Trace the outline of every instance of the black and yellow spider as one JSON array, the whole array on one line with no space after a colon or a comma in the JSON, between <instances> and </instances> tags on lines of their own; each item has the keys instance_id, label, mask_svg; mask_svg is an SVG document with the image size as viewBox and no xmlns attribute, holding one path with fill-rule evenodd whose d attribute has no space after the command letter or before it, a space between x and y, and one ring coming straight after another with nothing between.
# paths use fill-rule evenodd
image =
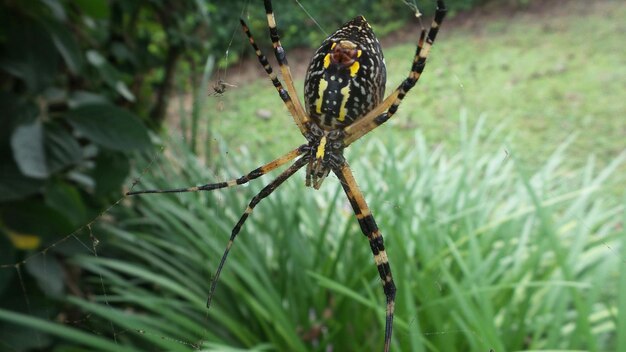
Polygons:
<instances>
[{"instance_id":1,"label":"black and yellow spider","mask_svg":"<svg viewBox=\"0 0 626 352\"><path fill-rule=\"evenodd\" d=\"M298 100L284 49L281 44L270 0L264 0L270 34L276 58L286 85L285 89L265 57L256 44L245 22L241 19L241 24L258 58L307 142L288 153L264 165L237 179L200 186L167 190L147 190L126 193L130 195L149 193L165 193L207 191L244 184L265 174L295 159L294 163L254 196L232 231L231 236L211 284L207 305L209 307L221 271L236 236L255 207L262 199L268 196L297 171L306 165L306 185L318 189L331 171L338 177L353 209L363 234L368 238L381 279L386 299L386 315L384 351L390 351L396 289L380 232L363 196L343 155L343 150L355 141L385 122L395 114L404 97L420 78L430 50L446 12L444 1L438 0L436 12L428 33L422 29L408 77L385 100L386 69L381 47L378 40L364 17L359 16L348 22L327 38L316 51L307 70L304 90L305 106Z\"/></svg>"}]
</instances>

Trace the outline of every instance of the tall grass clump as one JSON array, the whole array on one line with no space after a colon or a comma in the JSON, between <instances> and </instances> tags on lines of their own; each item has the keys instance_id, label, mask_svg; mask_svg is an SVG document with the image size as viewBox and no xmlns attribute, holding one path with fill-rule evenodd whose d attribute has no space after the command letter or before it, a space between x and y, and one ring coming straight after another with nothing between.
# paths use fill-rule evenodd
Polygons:
<instances>
[{"instance_id":1,"label":"tall grass clump","mask_svg":"<svg viewBox=\"0 0 626 352\"><path fill-rule=\"evenodd\" d=\"M427 143L419 133L407 143L382 144L373 137L354 146L347 156L383 233L398 290L393 346L398 351L614 350L625 334L617 327L625 312L619 310L619 270L625 237L623 200L611 198L611 174L624 160L623 154L603 170L596 170L592 156L584 169L570 170L562 166L567 156L566 144L547 157L541 169L530 171L519 163L514 150L486 148L502 137L503 129L488 133L480 123L472 129L461 123L461 151L451 152ZM131 197L118 222L93 228L102 244L98 255L77 256L73 262L90 274L88 298L69 297L68 302L91 315L93 339L115 336L115 347L138 350L189 350L196 347L206 351L247 350L298 351L373 351L382 347L384 320L384 297L366 237L361 234L347 200L333 177L318 192L303 187L303 173L299 173L257 207L234 244L209 311L205 307L209 284L232 228L249 200L272 176L267 176L247 187L207 193ZM139 177L138 188L168 188L203 183L241 175L272 156L243 151L238 155L230 154L217 172L206 169L182 143L173 143L155 163L139 158L149 169ZM86 344L57 333L75 344Z\"/></svg>"}]
</instances>

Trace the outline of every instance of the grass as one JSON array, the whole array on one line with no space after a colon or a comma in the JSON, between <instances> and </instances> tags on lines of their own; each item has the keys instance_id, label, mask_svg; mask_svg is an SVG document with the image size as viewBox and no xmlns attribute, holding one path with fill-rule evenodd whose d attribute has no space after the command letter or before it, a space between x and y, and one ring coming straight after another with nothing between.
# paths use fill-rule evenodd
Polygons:
<instances>
[{"instance_id":1,"label":"grass","mask_svg":"<svg viewBox=\"0 0 626 352\"><path fill-rule=\"evenodd\" d=\"M572 144L569 163L578 166L583 165L591 152L605 165L624 149L626 101L623 96L626 73L626 48L622 42L625 31L626 3L618 1L568 1L561 7L548 7L545 14L480 17L468 20L471 24L460 25L452 18L443 26L422 80L405 100L396 117L376 132L378 138L386 142L410 139L417 128L431 141L457 148L460 140L450 137L450 131L457 131L459 111L466 110L474 123L479 115L486 118L487 131L503 122L507 123L507 135L513 132L512 142L521 158L532 166L540 166L550 152L573 133L579 134ZM268 80L237 75L242 67L233 67L224 78L238 86L217 99L210 99L206 113L207 123L234 148L242 144L251 149L262 147L277 156L301 141L301 137ZM413 42L384 48L388 69L388 91L396 87L407 74L414 47ZM243 36L236 36L233 49L246 48ZM258 118L261 108L272 115L267 119ZM296 82L297 87L303 87L302 74ZM292 62L292 66L303 66L305 62ZM289 39L284 37L285 44L289 51ZM257 41L266 40L261 33ZM251 60L248 65L259 65Z\"/></svg>"},{"instance_id":2,"label":"grass","mask_svg":"<svg viewBox=\"0 0 626 352\"><path fill-rule=\"evenodd\" d=\"M462 118L457 136L462 152L448 153L444 147L433 149L419 132L407 143L397 145L373 139L363 149L383 155L376 167L369 158L348 156L385 237L394 276L399 287L393 348L399 351L469 351L614 350L626 331L617 329L625 313L617 308L625 294L618 280L624 241L624 204L612 203L610 179L626 158L624 153L602 169L592 160L579 169L564 166L570 155L564 143L533 173L513 154L504 159L499 150L489 147L501 139L501 128L486 134L484 119L473 126ZM328 348L340 351L377 350L382 344L384 320L384 299L370 250L334 177L317 192L304 188L301 172L258 206L232 249L210 311L204 307L210 279L226 244L227 236L252 194L259 190L263 182L256 182L248 187L211 193L132 197L133 208L119 209L127 212L120 223L94 226L92 232L102 243L97 255L78 256L73 261L92 278L81 285L88 298L70 298L68 303L81 309L85 318L78 325L93 332L91 342L82 334L69 333L67 326L32 320L0 311L0 318L56 335L72 344L110 350L103 337L114 335L116 347L138 350L227 350L324 351ZM219 176L205 168L185 146L169 145L169 161L141 176L140 188L184 185L241 173L256 166L246 153L221 166Z\"/></svg>"}]
</instances>

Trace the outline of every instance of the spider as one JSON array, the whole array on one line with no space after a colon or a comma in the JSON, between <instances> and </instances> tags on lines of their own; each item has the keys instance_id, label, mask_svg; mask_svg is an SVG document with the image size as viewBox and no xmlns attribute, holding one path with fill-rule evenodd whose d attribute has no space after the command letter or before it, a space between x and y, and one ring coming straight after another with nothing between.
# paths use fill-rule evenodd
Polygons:
<instances>
[{"instance_id":1,"label":"spider","mask_svg":"<svg viewBox=\"0 0 626 352\"><path fill-rule=\"evenodd\" d=\"M396 112L404 97L419 79L425 67L427 58L446 12L444 0L438 0L435 15L427 34L422 28L408 77L385 99L386 69L381 47L371 27L363 16L358 16L345 24L323 41L312 58L307 71L304 86L304 107L298 99L284 48L281 44L272 7L271 0L264 0L270 36L276 58L286 86L282 84L265 56L258 47L246 23L241 19L241 25L260 62L307 142L288 153L236 179L185 188L128 192L127 195L208 191L245 184L295 159L291 165L253 197L234 227L211 284L207 304L209 308L222 269L235 239L255 207L297 171L306 166L305 184L318 190L331 170L339 180L349 201L363 233L368 239L381 280L386 300L386 313L384 337L384 351L390 351L396 290L381 233L348 164L343 155L344 149L392 117Z\"/></svg>"},{"instance_id":2,"label":"spider","mask_svg":"<svg viewBox=\"0 0 626 352\"><path fill-rule=\"evenodd\" d=\"M228 83L221 79L220 79L212 86L213 92L209 92L209 96L213 96L220 97L226 92L227 88L234 87L236 87L236 85Z\"/></svg>"}]
</instances>

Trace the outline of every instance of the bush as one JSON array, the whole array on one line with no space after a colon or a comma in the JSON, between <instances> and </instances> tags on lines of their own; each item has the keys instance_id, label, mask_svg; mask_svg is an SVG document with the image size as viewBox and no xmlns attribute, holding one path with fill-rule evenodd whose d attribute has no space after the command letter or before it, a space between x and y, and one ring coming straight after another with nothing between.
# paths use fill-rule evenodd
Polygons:
<instances>
[{"instance_id":1,"label":"bush","mask_svg":"<svg viewBox=\"0 0 626 352\"><path fill-rule=\"evenodd\" d=\"M202 48L200 38L194 37L207 21L196 10L196 2L183 5L173 1L137 2L97 0L64 2L31 0L2 2L0 16L0 81L0 108L3 112L0 129L0 251L2 259L0 275L0 292L5 299L1 306L12 306L21 289L18 281L29 287L48 287L46 294L60 298L66 289L65 257L76 254L81 249L54 246L87 224L119 199L122 186L130 171L129 154L152 147L146 124L158 127L163 118L177 60L188 50ZM46 266L36 260L25 262L21 260L47 247ZM41 347L46 342L26 339L26 347ZM39 310L40 300L32 297L33 310ZM24 277L18 277L24 267Z\"/></svg>"}]
</instances>

